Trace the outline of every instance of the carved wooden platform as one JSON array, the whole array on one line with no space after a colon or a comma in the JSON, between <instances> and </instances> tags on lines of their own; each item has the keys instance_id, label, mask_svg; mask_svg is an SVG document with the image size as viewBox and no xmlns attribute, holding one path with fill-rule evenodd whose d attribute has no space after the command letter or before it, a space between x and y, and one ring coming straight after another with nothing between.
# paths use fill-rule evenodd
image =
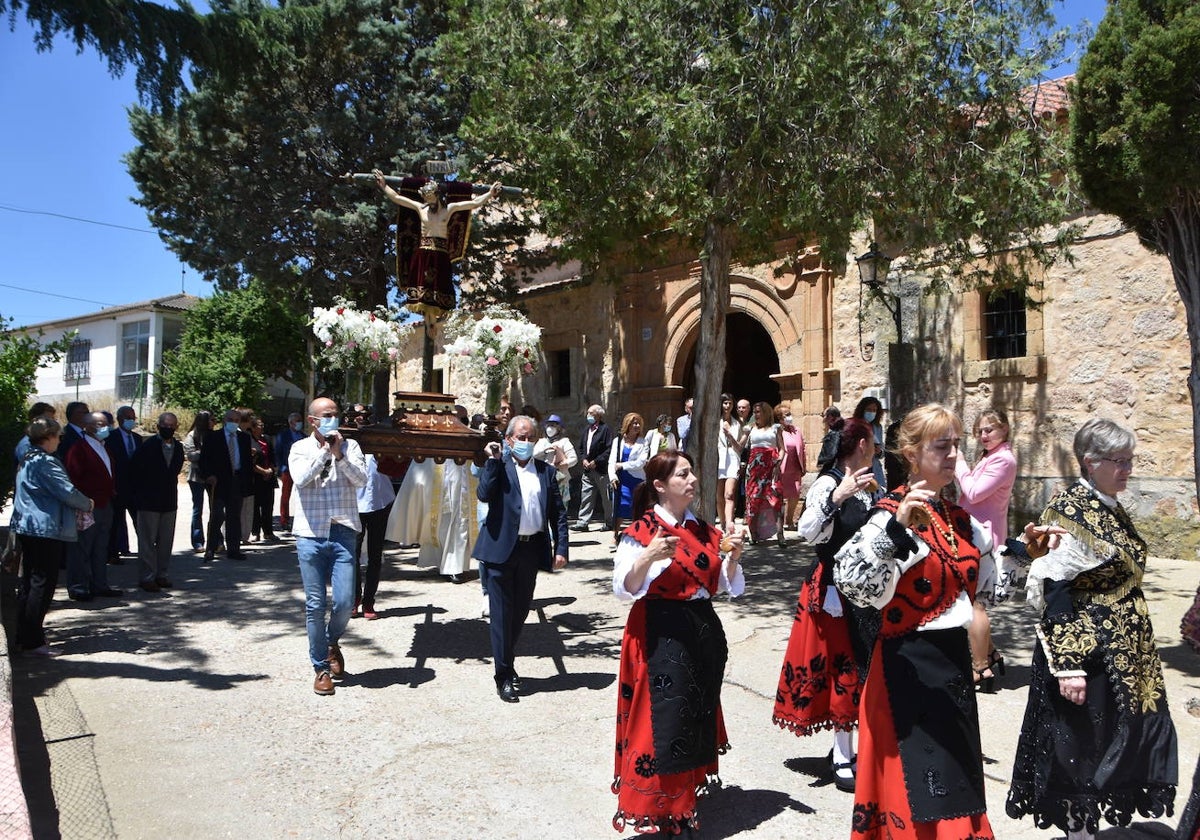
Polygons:
<instances>
[{"instance_id":1,"label":"carved wooden platform","mask_svg":"<svg viewBox=\"0 0 1200 840\"><path fill-rule=\"evenodd\" d=\"M485 460L484 447L488 442L502 440L499 432L490 427L484 432L471 429L460 421L455 412L455 396L446 394L414 392L395 392L394 411L387 421L358 428L344 429L346 437L357 440L364 452L378 456L408 457L420 461L431 458L440 463L448 459L460 464L471 461L480 466Z\"/></svg>"}]
</instances>

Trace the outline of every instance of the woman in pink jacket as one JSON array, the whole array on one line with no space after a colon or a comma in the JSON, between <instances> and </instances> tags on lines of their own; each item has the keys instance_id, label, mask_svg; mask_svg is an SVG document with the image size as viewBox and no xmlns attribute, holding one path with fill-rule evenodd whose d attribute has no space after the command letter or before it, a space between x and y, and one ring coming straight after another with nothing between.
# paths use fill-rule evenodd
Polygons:
<instances>
[{"instance_id":1,"label":"woman in pink jacket","mask_svg":"<svg viewBox=\"0 0 1200 840\"><path fill-rule=\"evenodd\" d=\"M964 459L959 458L955 464L956 482L960 493L959 504L977 520L990 526L996 551L995 562L987 568L981 563L974 618L968 629L977 689L990 694L994 689L995 676L1004 674L1004 660L992 644L989 619L985 608L1006 600L1020 583L1021 567L1012 557L1002 554L1001 549L1006 543L1008 511L1016 475L1016 459L1009 442L1010 426L1005 412L992 408L981 413L975 422L974 430L982 455L974 467L969 469Z\"/></svg>"}]
</instances>

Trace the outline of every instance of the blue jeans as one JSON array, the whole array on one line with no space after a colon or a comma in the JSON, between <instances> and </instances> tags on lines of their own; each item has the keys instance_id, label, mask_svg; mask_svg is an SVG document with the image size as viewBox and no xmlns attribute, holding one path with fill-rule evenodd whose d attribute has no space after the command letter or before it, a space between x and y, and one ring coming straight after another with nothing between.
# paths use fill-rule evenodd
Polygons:
<instances>
[{"instance_id":1,"label":"blue jeans","mask_svg":"<svg viewBox=\"0 0 1200 840\"><path fill-rule=\"evenodd\" d=\"M328 646L337 645L349 622L355 599L355 553L357 531L344 525L331 523L329 538L297 537L296 545L305 596L306 622L310 658L315 672L328 670ZM327 602L327 585L332 587L332 600L328 625L325 621Z\"/></svg>"}]
</instances>

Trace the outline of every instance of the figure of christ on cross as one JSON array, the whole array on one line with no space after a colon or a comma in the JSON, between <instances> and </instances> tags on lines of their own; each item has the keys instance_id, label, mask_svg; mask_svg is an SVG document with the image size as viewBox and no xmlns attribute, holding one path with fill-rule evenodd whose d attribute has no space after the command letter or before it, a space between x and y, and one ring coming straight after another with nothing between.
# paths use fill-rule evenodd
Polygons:
<instances>
[{"instance_id":1,"label":"figure of christ on cross","mask_svg":"<svg viewBox=\"0 0 1200 840\"><path fill-rule=\"evenodd\" d=\"M494 183L489 191L469 200L446 201L446 187L433 179L426 180L418 189L421 201L416 201L389 186L380 170L376 169L372 171L377 186L390 201L416 214L420 222L420 242L412 251L402 283L406 288L409 309L423 314L429 334L432 335L436 320L455 305L455 296L451 273L451 227L455 213L466 212L468 220L471 212L485 205L502 191L501 182Z\"/></svg>"}]
</instances>

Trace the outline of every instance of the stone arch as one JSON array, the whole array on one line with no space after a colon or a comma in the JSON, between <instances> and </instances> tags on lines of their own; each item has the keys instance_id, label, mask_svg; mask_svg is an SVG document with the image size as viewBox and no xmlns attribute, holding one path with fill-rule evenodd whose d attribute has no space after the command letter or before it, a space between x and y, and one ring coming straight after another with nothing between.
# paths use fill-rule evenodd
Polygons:
<instances>
[{"instance_id":1,"label":"stone arch","mask_svg":"<svg viewBox=\"0 0 1200 840\"><path fill-rule=\"evenodd\" d=\"M740 312L750 316L762 326L770 337L776 354L782 362L786 351L801 340L803 326L793 318L793 314L779 297L773 284L751 276L730 274L730 313ZM688 379L686 368L699 335L700 315L700 287L695 283L671 302L663 314L667 325L663 380L669 385L681 385Z\"/></svg>"}]
</instances>

